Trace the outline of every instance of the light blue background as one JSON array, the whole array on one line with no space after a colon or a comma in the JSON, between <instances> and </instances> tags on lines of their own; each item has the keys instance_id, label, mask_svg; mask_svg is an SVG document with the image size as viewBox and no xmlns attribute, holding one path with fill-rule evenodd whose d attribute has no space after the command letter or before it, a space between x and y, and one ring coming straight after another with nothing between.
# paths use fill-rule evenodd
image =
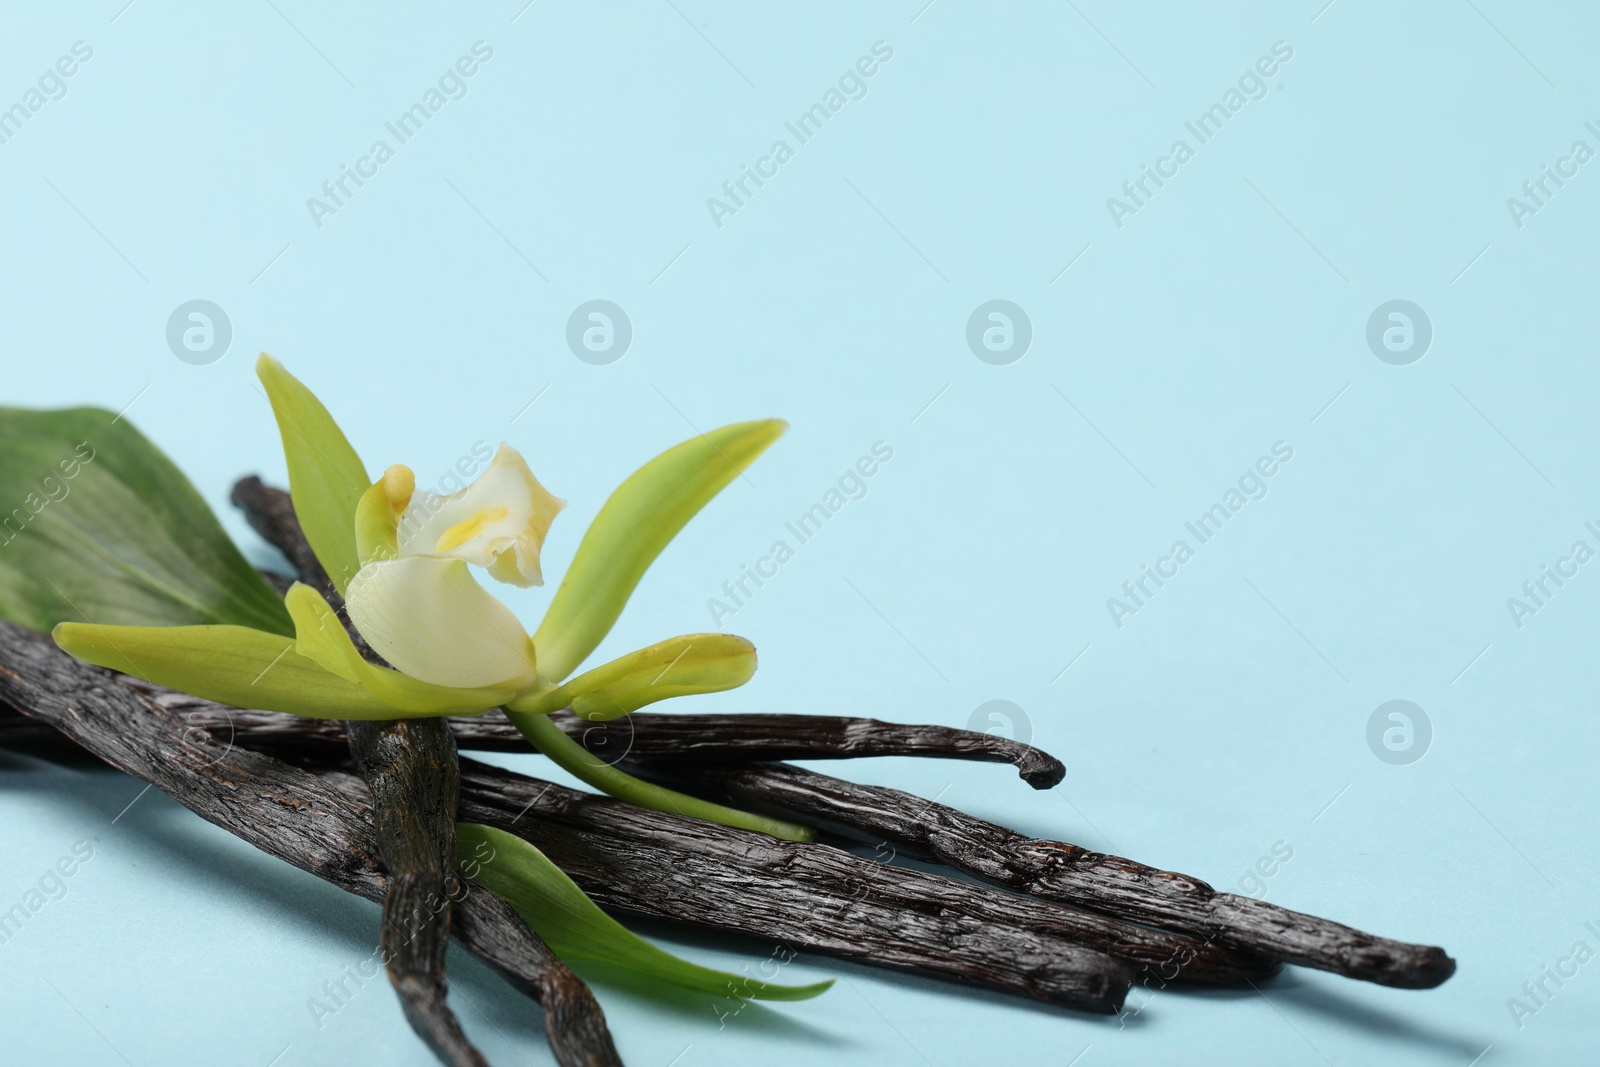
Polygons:
<instances>
[{"instance_id":1,"label":"light blue background","mask_svg":"<svg viewBox=\"0 0 1600 1067\"><path fill-rule=\"evenodd\" d=\"M1069 762L1063 786L1034 794L1001 767L905 760L853 763L843 774L918 791L1021 828L1192 873L1231 888L1279 841L1294 855L1266 884L1269 900L1452 951L1460 973L1436 992L1391 991L1297 969L1258 993L1157 993L1126 1025L803 955L786 979L843 978L825 998L718 1019L707 997L656 1002L610 983L597 986L625 1058L638 1066L764 1062L1145 1064L1171 1059L1242 1064L1591 1063L1600 1031L1600 962L1590 962L1519 1029L1506 1003L1597 925L1596 563L1517 627L1505 603L1598 521L1594 274L1600 163L1592 163L1518 229L1505 203L1599 119L1592 8L1500 0L1198 5L770 5L532 3L341 5L106 0L11 11L0 39L0 105L8 105L78 39L95 55L0 151L4 403L120 409L171 453L246 545L259 545L225 502L234 477L284 474L251 359L270 350L326 397L371 466L407 462L428 482L481 440L514 442L569 508L550 533L545 572L559 576L602 499L636 464L699 429L780 414L794 429L662 556L603 652L711 626L707 603L880 439L895 458L725 626L759 644L759 677L703 709L840 712L961 725L990 698L1018 703L1036 742ZM155 793L128 779L0 755L0 905L10 906L73 841L95 837L97 854L0 954L0 1024L13 1062L292 1064L432 1061L379 985L317 1028L306 1000L373 950L377 909L259 855ZM1136 616L1115 627L1105 602L1280 439L1295 456ZM1122 229L1105 205L1278 40L1294 59ZM480 39L494 58L320 230L304 204ZM705 204L879 40L894 58L734 216L715 226ZM465 1025L496 1064L550 1061L532 1007L461 953L451 971ZM636 336L620 363L592 367L566 349L567 315L594 297L624 306ZM1421 362L1391 367L1366 348L1368 314L1395 297L1422 305L1436 334ZM194 297L221 304L235 331L225 359L192 367L165 346L167 316ZM994 297L1026 309L1033 347L1009 367L980 363L963 339L968 314ZM1435 734L1421 761L1392 767L1367 748L1367 718L1391 698L1417 702ZM700 960L731 967L763 959L766 947L649 931ZM516 601L531 623L549 593Z\"/></svg>"}]
</instances>

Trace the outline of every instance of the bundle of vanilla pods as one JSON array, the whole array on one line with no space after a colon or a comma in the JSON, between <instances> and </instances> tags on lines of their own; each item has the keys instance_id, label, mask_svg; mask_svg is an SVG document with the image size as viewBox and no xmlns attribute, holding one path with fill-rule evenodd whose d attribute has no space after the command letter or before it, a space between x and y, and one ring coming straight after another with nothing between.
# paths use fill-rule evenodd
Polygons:
<instances>
[{"instance_id":1,"label":"bundle of vanilla pods","mask_svg":"<svg viewBox=\"0 0 1600 1067\"><path fill-rule=\"evenodd\" d=\"M814 825L823 840L803 844L639 807L460 758L457 818L514 833L537 846L600 905L617 914L643 916L760 939L763 951L808 952L937 977L1091 1012L1117 1013L1134 983L1240 986L1262 982L1290 962L1396 988L1433 988L1453 974L1455 963L1441 948L1393 941L1248 897L1215 891L1203 881L1057 841L1036 839L896 789L861 785L774 761L908 755L1009 763L1036 789L1062 780L1063 764L1035 748L972 731L815 715L675 715L640 713L602 725L559 712L556 720L593 752L676 789ZM218 705L76 661L43 634L0 622L0 744L66 758L88 754L160 788L186 807L270 854L373 901L390 895L368 782L357 772L344 723ZM561 1064L620 1064L599 1006L589 989L502 900L465 878L448 908L439 913L454 937L541 1005L552 1050ZM435 988L412 994L439 1007L407 1016L444 1063L485 1062L451 1026L440 959ZM524 752L527 745L501 714L447 720L456 748ZM942 866L958 878L894 864L899 855ZM295 560L294 530L277 529L275 540Z\"/></svg>"}]
</instances>

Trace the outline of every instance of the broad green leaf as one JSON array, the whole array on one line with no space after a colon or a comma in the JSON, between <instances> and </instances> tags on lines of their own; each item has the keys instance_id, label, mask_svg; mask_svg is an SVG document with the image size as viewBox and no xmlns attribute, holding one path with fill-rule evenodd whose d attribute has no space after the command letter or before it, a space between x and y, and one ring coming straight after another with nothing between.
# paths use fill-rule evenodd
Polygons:
<instances>
[{"instance_id":1,"label":"broad green leaf","mask_svg":"<svg viewBox=\"0 0 1600 1067\"><path fill-rule=\"evenodd\" d=\"M645 571L683 526L783 433L788 424L770 419L728 425L678 444L644 465L615 489L590 526L534 638L542 675L560 682L590 654L610 630Z\"/></svg>"},{"instance_id":2,"label":"broad green leaf","mask_svg":"<svg viewBox=\"0 0 1600 1067\"><path fill-rule=\"evenodd\" d=\"M750 680L756 668L756 649L747 639L713 632L679 636L635 651L586 672L560 686L511 702L510 707L517 711L541 715L570 706L579 717L592 721L615 719L658 701L683 695L717 692L735 688Z\"/></svg>"},{"instance_id":3,"label":"broad green leaf","mask_svg":"<svg viewBox=\"0 0 1600 1067\"><path fill-rule=\"evenodd\" d=\"M238 707L278 711L315 718L390 720L407 716L358 685L327 671L315 662L295 653L293 639L235 625L150 627L63 623L54 629L56 644L75 657L203 698Z\"/></svg>"},{"instance_id":4,"label":"broad green leaf","mask_svg":"<svg viewBox=\"0 0 1600 1067\"><path fill-rule=\"evenodd\" d=\"M268 394L280 431L287 464L292 502L307 541L341 594L360 565L354 526L359 499L372 483L358 455L320 400L275 359L265 353L259 357L256 370Z\"/></svg>"},{"instance_id":5,"label":"broad green leaf","mask_svg":"<svg viewBox=\"0 0 1600 1067\"><path fill-rule=\"evenodd\" d=\"M0 553L0 617L41 631L67 620L156 625L231 623L286 634L293 629L277 593L263 581L227 536L204 500L175 465L125 419L97 407L46 411L0 408Z\"/></svg>"},{"instance_id":6,"label":"broad green leaf","mask_svg":"<svg viewBox=\"0 0 1600 1067\"><path fill-rule=\"evenodd\" d=\"M343 679L362 686L375 697L393 708L418 715L479 714L510 700L518 692L514 687L494 688L456 688L433 684L364 660L339 618L322 594L297 581L284 599L296 626L296 652Z\"/></svg>"},{"instance_id":7,"label":"broad green leaf","mask_svg":"<svg viewBox=\"0 0 1600 1067\"><path fill-rule=\"evenodd\" d=\"M751 976L718 971L683 960L638 937L607 915L535 846L511 834L481 824L459 823L457 827L458 856L462 872L506 900L558 955L568 960L592 960L614 964L695 990L750 999L785 1001L808 999L828 990L832 980L800 986L774 984Z\"/></svg>"}]
</instances>

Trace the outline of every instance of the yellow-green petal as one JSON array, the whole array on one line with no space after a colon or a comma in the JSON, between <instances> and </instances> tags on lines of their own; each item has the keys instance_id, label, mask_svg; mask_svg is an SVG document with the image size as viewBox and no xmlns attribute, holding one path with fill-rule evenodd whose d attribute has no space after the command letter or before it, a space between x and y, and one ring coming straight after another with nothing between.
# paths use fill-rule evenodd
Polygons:
<instances>
[{"instance_id":1,"label":"yellow-green petal","mask_svg":"<svg viewBox=\"0 0 1600 1067\"><path fill-rule=\"evenodd\" d=\"M375 561L393 559L398 556L398 528L400 517L414 494L416 477L410 468L396 463L385 470L382 477L365 491L358 501L354 523L358 557L362 565Z\"/></svg>"},{"instance_id":2,"label":"yellow-green petal","mask_svg":"<svg viewBox=\"0 0 1600 1067\"><path fill-rule=\"evenodd\" d=\"M262 353L255 367L269 397L280 431L288 469L291 496L299 522L312 549L341 594L360 566L354 526L357 504L371 483L361 460L329 413L316 396L272 357Z\"/></svg>"},{"instance_id":3,"label":"yellow-green petal","mask_svg":"<svg viewBox=\"0 0 1600 1067\"><path fill-rule=\"evenodd\" d=\"M679 958L637 936L606 914L563 872L531 843L501 830L479 824L459 823L456 828L460 871L506 900L558 955L567 960L590 960L608 963L695 990L745 999L796 1001L818 996L833 984L831 980L803 985L780 985L749 975L717 971Z\"/></svg>"},{"instance_id":4,"label":"yellow-green petal","mask_svg":"<svg viewBox=\"0 0 1600 1067\"><path fill-rule=\"evenodd\" d=\"M577 715L590 721L615 719L658 701L684 695L717 692L735 688L749 680L756 668L756 649L746 638L718 633L682 635L635 651L586 672L556 688L536 692L509 704L514 710L539 715L570 706Z\"/></svg>"},{"instance_id":5,"label":"yellow-green petal","mask_svg":"<svg viewBox=\"0 0 1600 1067\"><path fill-rule=\"evenodd\" d=\"M345 680L358 684L391 707L416 715L480 713L508 701L518 692L514 687L486 688L458 688L435 685L366 661L351 640L340 619L324 597L306 584L295 583L284 599L296 627L296 652Z\"/></svg>"},{"instance_id":6,"label":"yellow-green petal","mask_svg":"<svg viewBox=\"0 0 1600 1067\"><path fill-rule=\"evenodd\" d=\"M62 623L52 633L59 646L77 658L213 701L243 708L279 711L314 718L383 720L407 716L358 685L329 671L295 652L293 639L235 625L149 627Z\"/></svg>"},{"instance_id":7,"label":"yellow-green petal","mask_svg":"<svg viewBox=\"0 0 1600 1067\"><path fill-rule=\"evenodd\" d=\"M727 425L679 444L646 463L615 490L590 525L534 637L543 677L560 682L587 657L609 632L647 568L687 522L782 434L787 426L782 420L770 419Z\"/></svg>"}]
</instances>

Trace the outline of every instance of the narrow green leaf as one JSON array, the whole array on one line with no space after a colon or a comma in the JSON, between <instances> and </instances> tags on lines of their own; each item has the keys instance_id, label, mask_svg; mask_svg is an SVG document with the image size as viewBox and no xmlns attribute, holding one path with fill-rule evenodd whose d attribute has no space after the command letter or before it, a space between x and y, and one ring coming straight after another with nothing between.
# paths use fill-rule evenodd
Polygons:
<instances>
[{"instance_id":1,"label":"narrow green leaf","mask_svg":"<svg viewBox=\"0 0 1600 1067\"><path fill-rule=\"evenodd\" d=\"M237 707L285 712L314 718L394 720L408 715L371 695L365 688L325 670L316 663L295 653L292 638L232 625L155 627L62 623L53 632L58 645L77 658L204 698Z\"/></svg>"},{"instance_id":2,"label":"narrow green leaf","mask_svg":"<svg viewBox=\"0 0 1600 1067\"><path fill-rule=\"evenodd\" d=\"M745 469L788 428L782 420L770 419L728 425L678 444L645 464L615 490L589 527L534 639L542 675L560 682L590 654L610 630L647 568L690 518Z\"/></svg>"},{"instance_id":3,"label":"narrow green leaf","mask_svg":"<svg viewBox=\"0 0 1600 1067\"><path fill-rule=\"evenodd\" d=\"M126 420L100 408L45 411L0 408L0 617L42 631L68 619L123 624L236 624L286 634L293 630L278 594L262 580L228 537L202 497L175 465Z\"/></svg>"},{"instance_id":4,"label":"narrow green leaf","mask_svg":"<svg viewBox=\"0 0 1600 1067\"><path fill-rule=\"evenodd\" d=\"M718 633L702 633L678 636L630 653L584 673L562 685L510 703L511 709L541 715L570 706L577 715L592 722L614 719L655 702L677 696L717 692L739 687L751 678L756 668L756 649L746 638Z\"/></svg>"},{"instance_id":5,"label":"narrow green leaf","mask_svg":"<svg viewBox=\"0 0 1600 1067\"><path fill-rule=\"evenodd\" d=\"M774 984L749 976L714 970L683 960L636 936L605 913L535 846L511 834L481 824L459 823L457 827L458 855L462 872L506 900L558 955L568 960L593 960L614 964L692 989L746 999L785 1001L808 999L828 990L833 980L798 986Z\"/></svg>"},{"instance_id":6,"label":"narrow green leaf","mask_svg":"<svg viewBox=\"0 0 1600 1067\"><path fill-rule=\"evenodd\" d=\"M338 615L319 592L297 581L284 599L296 626L296 652L343 679L356 683L390 707L417 715L480 714L509 700L517 693L516 687L488 688L456 688L430 683L366 661L356 648Z\"/></svg>"},{"instance_id":7,"label":"narrow green leaf","mask_svg":"<svg viewBox=\"0 0 1600 1067\"><path fill-rule=\"evenodd\" d=\"M372 484L359 457L325 407L314 394L272 357L263 353L258 360L256 370L266 390L279 427L287 463L292 502L308 542L341 594L360 565L355 533L355 516L360 497Z\"/></svg>"}]
</instances>

